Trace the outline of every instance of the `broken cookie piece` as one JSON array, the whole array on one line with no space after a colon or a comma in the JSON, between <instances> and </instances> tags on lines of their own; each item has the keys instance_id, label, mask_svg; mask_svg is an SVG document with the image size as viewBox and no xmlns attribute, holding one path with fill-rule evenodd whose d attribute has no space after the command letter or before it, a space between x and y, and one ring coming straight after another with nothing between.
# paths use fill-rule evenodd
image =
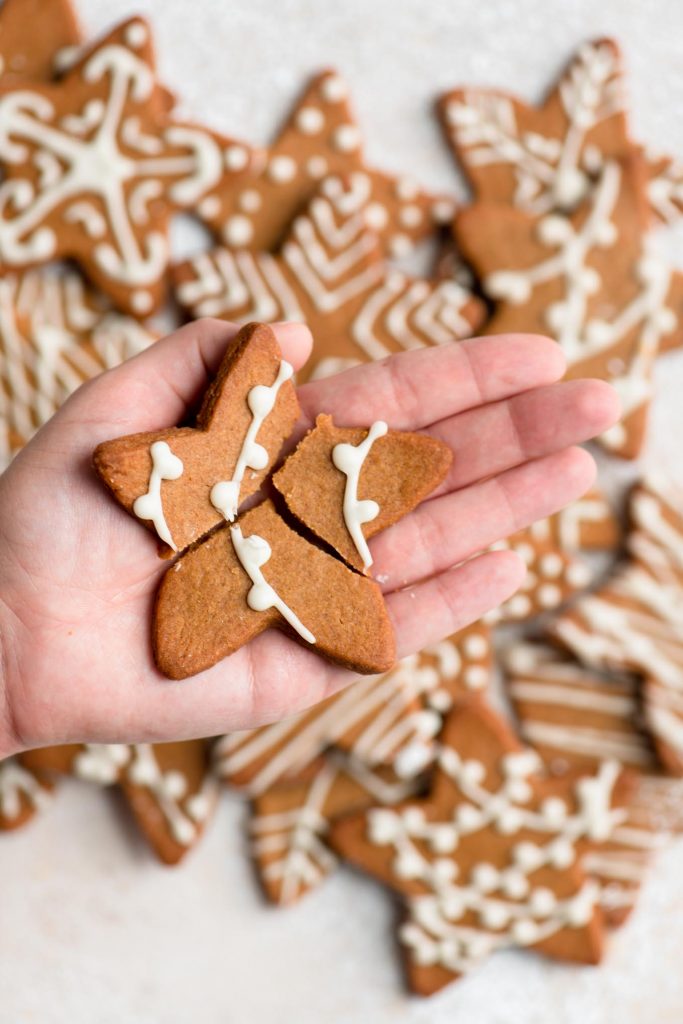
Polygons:
<instances>
[{"instance_id":1,"label":"broken cookie piece","mask_svg":"<svg viewBox=\"0 0 683 1024\"><path fill-rule=\"evenodd\" d=\"M198 414L196 428L181 427L132 435L103 443L95 450L94 461L97 472L122 506L156 532L166 550L181 551L224 519L233 520L242 501L258 490L298 418L299 408L292 380L292 368L281 356L274 334L268 325L251 324L241 330L230 346Z\"/></svg>"},{"instance_id":2,"label":"broken cookie piece","mask_svg":"<svg viewBox=\"0 0 683 1024\"><path fill-rule=\"evenodd\" d=\"M384 421L377 421L369 429L336 427L330 415L318 415L315 425L273 478L274 485L283 496L290 512L320 539L330 546L352 567L366 572L373 562L366 542L410 512L445 478L452 461L452 454L444 444L426 435L389 430ZM315 488L309 485L315 479Z\"/></svg>"}]
</instances>

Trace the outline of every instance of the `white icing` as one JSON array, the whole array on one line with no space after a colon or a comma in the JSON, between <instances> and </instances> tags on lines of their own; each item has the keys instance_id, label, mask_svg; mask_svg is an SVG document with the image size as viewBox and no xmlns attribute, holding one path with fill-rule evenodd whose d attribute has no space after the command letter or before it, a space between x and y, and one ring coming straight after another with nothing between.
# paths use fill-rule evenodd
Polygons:
<instances>
[{"instance_id":1,"label":"white icing","mask_svg":"<svg viewBox=\"0 0 683 1024\"><path fill-rule=\"evenodd\" d=\"M464 151L465 164L474 168L496 165L509 165L515 178L514 204L534 214L541 215L554 208L572 207L586 195L590 182L588 174L596 174L604 161L602 155L594 145L586 143L587 136L597 126L623 109L624 104L621 70L610 45L602 43L590 43L581 48L559 85L559 97L566 119L566 126L557 125L562 135L551 135L547 119L543 120L545 134L520 131L513 101L498 93L473 90L466 91L462 99L453 100L446 106L446 119L455 144Z\"/></svg>"},{"instance_id":2,"label":"white icing","mask_svg":"<svg viewBox=\"0 0 683 1024\"><path fill-rule=\"evenodd\" d=\"M486 786L486 769L480 761L463 761L453 749L443 749L439 758L440 769L456 786L464 802L458 802L451 817L434 822L416 805L396 810L386 808L368 811L367 840L373 845L393 847L392 868L397 888L408 896L409 923L401 930L401 938L419 964L438 964L460 973L492 951L506 946L535 944L566 928L579 928L591 920L600 894L599 886L590 880L568 897L559 897L546 886L536 885L531 876L540 868L563 870L575 861L578 844L589 837L598 842L613 837L624 820L624 811L612 809L613 790L620 770L615 763L605 762L593 777L583 777L574 788L575 810L559 798L548 799L535 809L531 776L538 766L537 759L526 752L504 755L497 764L503 780L498 791ZM510 864L502 869L484 861L477 863L465 878L458 875L456 862L442 857L488 827L510 837ZM538 838L514 841L518 831ZM474 915L475 923L461 924L466 915ZM422 894L414 896L416 881Z\"/></svg>"},{"instance_id":3,"label":"white icing","mask_svg":"<svg viewBox=\"0 0 683 1024\"><path fill-rule=\"evenodd\" d=\"M34 774L24 767L13 757L0 762L0 818L10 823L16 821L20 816L26 804L33 810L41 810L49 804L51 796L48 790L42 785Z\"/></svg>"},{"instance_id":4,"label":"white icing","mask_svg":"<svg viewBox=\"0 0 683 1024\"><path fill-rule=\"evenodd\" d=\"M174 550L178 551L165 519L161 489L162 481L171 481L179 479L183 472L183 463L171 450L168 444L163 441L156 441L150 447L150 455L152 462L152 468L149 481L148 491L136 499L133 505L134 514L142 519L152 521L156 531L161 540Z\"/></svg>"},{"instance_id":5,"label":"white icing","mask_svg":"<svg viewBox=\"0 0 683 1024\"><path fill-rule=\"evenodd\" d=\"M312 644L316 643L315 637L301 621L295 613L283 600L266 580L262 572L262 567L267 564L273 552L267 540L255 534L244 539L240 526L234 526L229 528L233 546L240 563L253 583L247 595L247 603L252 610L262 612L274 608L303 639Z\"/></svg>"},{"instance_id":6,"label":"white icing","mask_svg":"<svg viewBox=\"0 0 683 1024\"><path fill-rule=\"evenodd\" d=\"M378 420L370 428L365 439L356 446L344 443L335 445L331 454L334 466L346 475L345 489L343 503L343 513L345 524L363 564L364 571L374 563L361 527L372 521L379 515L380 507L374 500L359 500L358 495L359 478L366 458L375 441L386 434L388 430L387 423Z\"/></svg>"},{"instance_id":7,"label":"white icing","mask_svg":"<svg viewBox=\"0 0 683 1024\"><path fill-rule=\"evenodd\" d=\"M319 108L311 106L305 106L300 109L296 116L296 124L298 129L303 133L309 135L314 135L319 133L323 128L325 124L325 119L323 113Z\"/></svg>"},{"instance_id":8,"label":"white icing","mask_svg":"<svg viewBox=\"0 0 683 1024\"><path fill-rule=\"evenodd\" d=\"M237 514L241 483L247 469L262 471L268 466L268 451L256 441L259 430L274 408L280 388L284 382L291 379L293 375L293 367L283 359L280 363L275 381L272 386L258 385L251 388L247 396L247 402L252 418L236 462L231 480L218 482L211 488L210 499L212 504L223 516L227 521L232 522Z\"/></svg>"},{"instance_id":9,"label":"white icing","mask_svg":"<svg viewBox=\"0 0 683 1024\"><path fill-rule=\"evenodd\" d=\"M144 110L154 90L154 80L148 63L126 46L107 42L92 52L81 68L83 84L99 91L106 81L107 97L85 100L83 108L56 121L56 110L48 99L26 88L9 91L0 100L0 144L7 164L19 164L31 159L45 171L49 160L51 171L36 185L24 178L10 178L0 186L0 252L6 265L50 259L61 255L59 233L45 223L58 209L73 223L83 223L86 230L94 224L92 214L87 218L70 213L74 202L82 215L84 198L96 197L98 210L107 223L107 234L91 250L98 268L118 284L142 289L159 280L167 262L167 244L161 233L148 228L141 233L130 205L129 184L151 182L160 191L164 180L173 201L189 203L199 199L201 192L217 182L220 175L220 157L217 146L208 134L182 126L171 125L159 132L160 155L150 156L151 137L136 135L137 118L130 112L138 108ZM187 155L165 154L168 146L185 148ZM141 23L134 23L129 34L145 28ZM132 156L131 151L148 155Z\"/></svg>"}]
</instances>

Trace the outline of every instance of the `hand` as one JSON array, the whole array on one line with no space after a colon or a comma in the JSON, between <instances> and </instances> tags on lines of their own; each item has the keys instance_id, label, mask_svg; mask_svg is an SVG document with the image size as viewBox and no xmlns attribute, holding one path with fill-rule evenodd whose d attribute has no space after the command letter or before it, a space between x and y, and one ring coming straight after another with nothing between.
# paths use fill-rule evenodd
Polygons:
<instances>
[{"instance_id":1,"label":"hand","mask_svg":"<svg viewBox=\"0 0 683 1024\"><path fill-rule=\"evenodd\" d=\"M153 598L168 564L157 557L155 538L116 505L92 470L91 455L98 442L125 434L162 428L184 420L197 405L237 328L207 319L185 327L127 363L84 385L16 458L0 480L0 621L3 673L0 683L0 757L24 748L70 741L126 742L176 740L248 728L298 711L349 683L353 677L272 629L207 672L181 682L169 682L155 669L150 644ZM615 392L599 381L557 383L565 368L560 348L547 338L501 335L403 354L300 387L304 431L320 411L330 412L341 426L366 425L381 417L396 429L425 431L449 443L455 458L448 479L425 504L371 542L375 574L382 582L401 657L437 641L472 622L509 597L521 583L526 569L515 554L503 551L470 557L494 542L579 497L593 482L595 467L590 454L572 446L608 428L619 416ZM274 327L284 355L297 369L311 350L307 328L285 323Z\"/></svg>"}]
</instances>

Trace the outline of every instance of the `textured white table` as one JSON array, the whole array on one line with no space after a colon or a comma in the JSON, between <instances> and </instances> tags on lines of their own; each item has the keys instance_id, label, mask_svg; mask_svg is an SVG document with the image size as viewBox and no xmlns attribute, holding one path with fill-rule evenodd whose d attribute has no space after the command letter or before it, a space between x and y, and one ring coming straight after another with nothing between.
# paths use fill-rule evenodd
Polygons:
<instances>
[{"instance_id":1,"label":"textured white table","mask_svg":"<svg viewBox=\"0 0 683 1024\"><path fill-rule=\"evenodd\" d=\"M598 969L571 969L530 955L500 954L469 979L424 1002L405 997L392 940L392 903L375 884L343 870L290 912L264 907L250 871L242 827L244 812L239 798L227 795L203 844L181 869L164 870L153 861L113 797L67 782L52 809L28 829L0 840L0 1024L182 1024L195 1019L207 1024L319 1024L439 1024L463 1020L484 1024L641 1024L679 1024L683 1017L683 843L668 850L652 875L631 923L613 938L607 962ZM330 63L348 75L368 138L367 153L377 165L415 174L429 185L465 194L431 115L432 98L440 89L466 81L504 85L535 98L581 39L599 34L616 33L624 45L630 67L635 127L643 141L683 153L683 73L680 62L683 9L678 0L660 0L653 14L649 5L607 0L484 2L480 0L343 0L254 0L239 5L216 0L146 0L135 7L154 19L161 67L168 84L184 96L185 109L229 133L256 141L268 137L309 71ZM683 355L675 354L659 367L660 390L644 465L666 464L681 479ZM106 0L80 0L84 23L95 32L129 7ZM633 473L631 468L609 466L607 481L615 489ZM672 242L683 266L683 245Z\"/></svg>"}]
</instances>

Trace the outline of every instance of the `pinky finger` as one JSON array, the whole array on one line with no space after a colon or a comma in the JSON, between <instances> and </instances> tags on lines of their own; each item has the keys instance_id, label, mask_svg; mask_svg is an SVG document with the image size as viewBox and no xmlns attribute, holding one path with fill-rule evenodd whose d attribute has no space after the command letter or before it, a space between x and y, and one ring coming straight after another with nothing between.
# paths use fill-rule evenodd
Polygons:
<instances>
[{"instance_id":1,"label":"pinky finger","mask_svg":"<svg viewBox=\"0 0 683 1024\"><path fill-rule=\"evenodd\" d=\"M403 657L439 641L469 625L505 601L522 585L526 572L526 566L514 552L502 551L483 554L412 587L396 591L387 598L387 606L395 629L398 658Z\"/></svg>"}]
</instances>

